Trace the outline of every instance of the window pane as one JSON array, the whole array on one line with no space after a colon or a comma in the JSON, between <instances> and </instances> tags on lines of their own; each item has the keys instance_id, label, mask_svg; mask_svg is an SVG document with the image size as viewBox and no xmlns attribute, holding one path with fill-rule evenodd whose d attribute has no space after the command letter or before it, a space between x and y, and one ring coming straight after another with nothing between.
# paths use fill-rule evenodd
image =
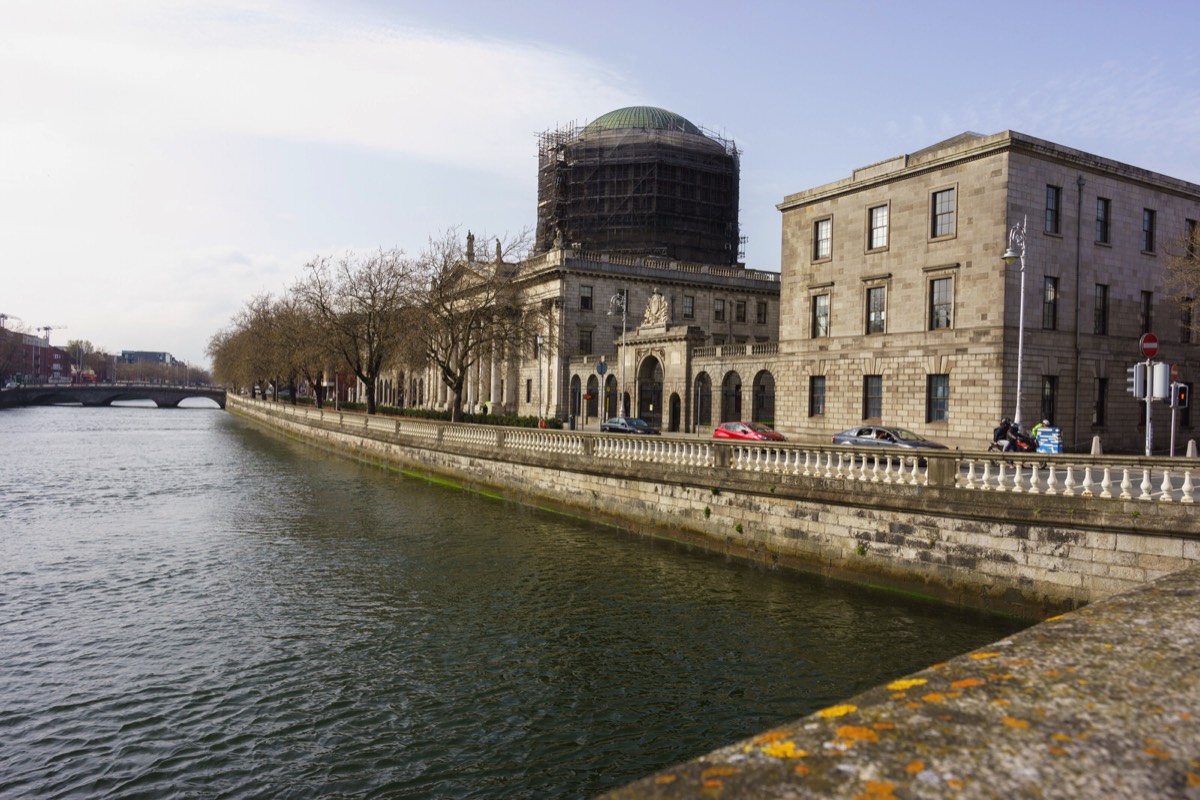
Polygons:
<instances>
[{"instance_id":1,"label":"window pane","mask_svg":"<svg viewBox=\"0 0 1200 800\"><path fill-rule=\"evenodd\" d=\"M867 334L881 333L885 332L886 314L886 287L872 287L867 290L867 323L866 330Z\"/></svg>"},{"instance_id":2,"label":"window pane","mask_svg":"<svg viewBox=\"0 0 1200 800\"><path fill-rule=\"evenodd\" d=\"M809 383L809 416L823 416L825 413L825 376L810 376Z\"/></svg>"},{"instance_id":3,"label":"window pane","mask_svg":"<svg viewBox=\"0 0 1200 800\"><path fill-rule=\"evenodd\" d=\"M1108 331L1108 286L1103 284L1095 284L1094 333L1098 335L1107 335Z\"/></svg>"},{"instance_id":4,"label":"window pane","mask_svg":"<svg viewBox=\"0 0 1200 800\"><path fill-rule=\"evenodd\" d=\"M1058 294L1057 288L1058 282L1056 277L1045 276L1044 281L1043 318L1042 328L1048 330L1056 330L1057 316Z\"/></svg>"},{"instance_id":5,"label":"window pane","mask_svg":"<svg viewBox=\"0 0 1200 800\"><path fill-rule=\"evenodd\" d=\"M1109 243L1110 204L1110 200L1106 198L1097 198L1096 215L1096 241L1099 243Z\"/></svg>"},{"instance_id":6,"label":"window pane","mask_svg":"<svg viewBox=\"0 0 1200 800\"><path fill-rule=\"evenodd\" d=\"M876 249L886 247L888 243L889 211L888 206L880 206L869 209L869 232L868 249Z\"/></svg>"},{"instance_id":7,"label":"window pane","mask_svg":"<svg viewBox=\"0 0 1200 800\"><path fill-rule=\"evenodd\" d=\"M1153 209L1143 209L1143 229L1142 250L1145 252L1155 252L1155 235L1156 213Z\"/></svg>"},{"instance_id":8,"label":"window pane","mask_svg":"<svg viewBox=\"0 0 1200 800\"><path fill-rule=\"evenodd\" d=\"M876 375L864 376L863 419L882 419L882 376Z\"/></svg>"},{"instance_id":9,"label":"window pane","mask_svg":"<svg viewBox=\"0 0 1200 800\"><path fill-rule=\"evenodd\" d=\"M948 421L949 380L949 376L944 374L927 375L927 398L926 421L931 422Z\"/></svg>"},{"instance_id":10,"label":"window pane","mask_svg":"<svg viewBox=\"0 0 1200 800\"><path fill-rule=\"evenodd\" d=\"M829 295L817 295L812 298L812 314L811 337L816 338L825 337L829 335L829 319L830 299Z\"/></svg>"},{"instance_id":11,"label":"window pane","mask_svg":"<svg viewBox=\"0 0 1200 800\"><path fill-rule=\"evenodd\" d=\"M831 241L832 219L818 220L814 225L814 243L813 256L814 260L831 258Z\"/></svg>"},{"instance_id":12,"label":"window pane","mask_svg":"<svg viewBox=\"0 0 1200 800\"><path fill-rule=\"evenodd\" d=\"M955 189L949 189L933 193L933 221L931 233L933 237L952 235L955 231Z\"/></svg>"},{"instance_id":13,"label":"window pane","mask_svg":"<svg viewBox=\"0 0 1200 800\"><path fill-rule=\"evenodd\" d=\"M1045 231L1051 233L1060 233L1061 218L1060 214L1061 198L1061 187L1053 186L1046 186Z\"/></svg>"},{"instance_id":14,"label":"window pane","mask_svg":"<svg viewBox=\"0 0 1200 800\"><path fill-rule=\"evenodd\" d=\"M952 278L944 278L935 280L930 283L929 318L929 329L934 330L952 327Z\"/></svg>"}]
</instances>

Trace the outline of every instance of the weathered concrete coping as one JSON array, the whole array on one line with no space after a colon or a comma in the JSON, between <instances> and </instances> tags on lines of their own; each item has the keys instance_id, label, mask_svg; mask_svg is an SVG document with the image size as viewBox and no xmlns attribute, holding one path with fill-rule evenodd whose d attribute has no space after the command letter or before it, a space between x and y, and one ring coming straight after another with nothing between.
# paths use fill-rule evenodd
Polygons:
<instances>
[{"instance_id":1,"label":"weathered concrete coping","mask_svg":"<svg viewBox=\"0 0 1200 800\"><path fill-rule=\"evenodd\" d=\"M1199 798L1200 790L1200 568L1193 568L1043 623L987 647L882 686L804 718L649 777L605 796L614 800L711 797L932 798L1042 797L1046 798Z\"/></svg>"}]
</instances>

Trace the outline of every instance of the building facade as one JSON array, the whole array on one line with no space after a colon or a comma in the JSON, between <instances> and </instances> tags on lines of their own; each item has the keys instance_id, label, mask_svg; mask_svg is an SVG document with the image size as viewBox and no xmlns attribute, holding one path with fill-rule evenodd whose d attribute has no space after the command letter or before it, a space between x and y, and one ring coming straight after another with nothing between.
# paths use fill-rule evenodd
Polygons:
<instances>
[{"instance_id":1,"label":"building facade","mask_svg":"<svg viewBox=\"0 0 1200 800\"><path fill-rule=\"evenodd\" d=\"M1200 186L1007 130L994 135L965 134L921 151L858 169L849 178L788 196L778 207L782 214L782 303L779 339L780 428L813 439L868 421L905 427L947 444L969 448L985 447L1001 417L1019 417L1026 428L1043 418L1062 431L1065 448L1086 449L1097 435L1107 447L1136 453L1145 441L1145 407L1126 392L1126 369L1140 359L1139 336L1154 331L1162 344L1159 359L1178 365L1181 381L1191 381L1200 368L1200 350L1193 344L1188 304L1164 292L1164 266L1173 249L1195 232L1200 213ZM1024 224L1025 270L1002 261L1013 227ZM1152 429L1166 431L1171 421L1171 408L1152 403ZM1175 419L1185 437L1193 434L1192 417L1184 410Z\"/></svg>"}]
</instances>

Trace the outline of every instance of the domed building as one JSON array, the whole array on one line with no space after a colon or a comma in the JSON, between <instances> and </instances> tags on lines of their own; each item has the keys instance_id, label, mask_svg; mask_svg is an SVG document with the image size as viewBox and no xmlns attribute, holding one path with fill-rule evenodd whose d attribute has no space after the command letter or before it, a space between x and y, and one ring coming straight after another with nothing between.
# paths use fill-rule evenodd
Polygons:
<instances>
[{"instance_id":1,"label":"domed building","mask_svg":"<svg viewBox=\"0 0 1200 800\"><path fill-rule=\"evenodd\" d=\"M579 128L573 126L543 133L539 138L537 249L542 252L562 244L583 251L640 254L717 265L733 265L740 261L739 206L739 154L733 142L704 131L678 114L657 107L639 106L614 110Z\"/></svg>"}]
</instances>

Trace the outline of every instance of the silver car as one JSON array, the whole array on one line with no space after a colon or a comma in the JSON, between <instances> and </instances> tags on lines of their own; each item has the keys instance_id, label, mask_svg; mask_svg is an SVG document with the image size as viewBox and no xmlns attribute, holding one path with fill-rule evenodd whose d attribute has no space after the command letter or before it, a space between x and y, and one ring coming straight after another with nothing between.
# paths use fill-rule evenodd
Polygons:
<instances>
[{"instance_id":1,"label":"silver car","mask_svg":"<svg viewBox=\"0 0 1200 800\"><path fill-rule=\"evenodd\" d=\"M849 429L833 435L832 444L842 445L926 449L948 449L945 445L932 441L904 428L887 427L866 425Z\"/></svg>"}]
</instances>

